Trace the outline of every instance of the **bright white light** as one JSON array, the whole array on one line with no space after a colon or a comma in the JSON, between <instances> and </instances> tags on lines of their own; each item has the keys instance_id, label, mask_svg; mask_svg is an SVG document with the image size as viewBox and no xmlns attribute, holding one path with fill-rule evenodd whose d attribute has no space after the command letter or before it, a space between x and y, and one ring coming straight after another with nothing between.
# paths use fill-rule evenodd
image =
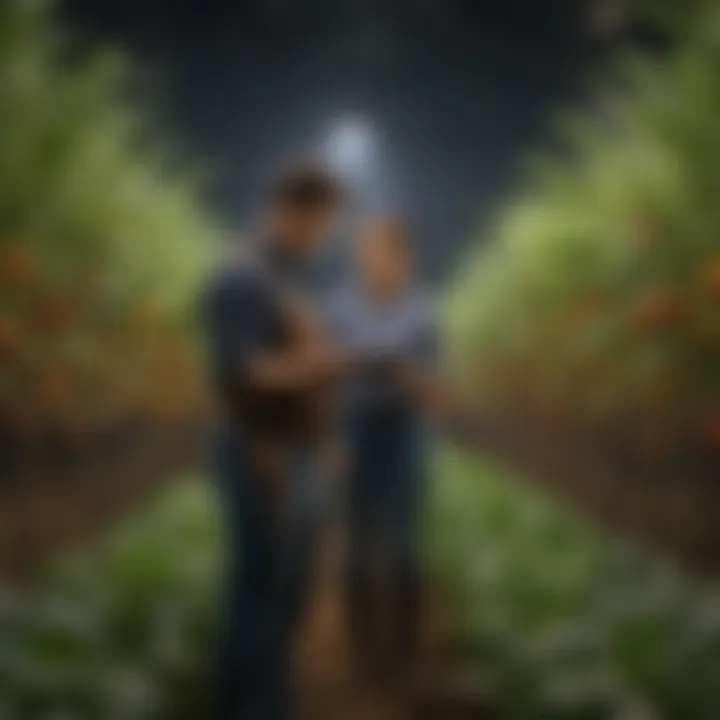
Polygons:
<instances>
[{"instance_id":1,"label":"bright white light","mask_svg":"<svg viewBox=\"0 0 720 720\"><path fill-rule=\"evenodd\" d=\"M373 148L373 135L372 130L368 123L356 118L349 118L341 121L332 128L327 145L329 158L332 163L342 171L357 172L369 161Z\"/></svg>"}]
</instances>

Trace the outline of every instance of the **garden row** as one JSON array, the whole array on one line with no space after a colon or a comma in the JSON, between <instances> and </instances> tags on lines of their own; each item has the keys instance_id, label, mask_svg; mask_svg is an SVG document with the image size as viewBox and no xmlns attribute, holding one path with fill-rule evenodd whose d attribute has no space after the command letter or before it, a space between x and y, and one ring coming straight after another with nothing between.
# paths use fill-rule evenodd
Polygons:
<instances>
[{"instance_id":1,"label":"garden row","mask_svg":"<svg viewBox=\"0 0 720 720\"><path fill-rule=\"evenodd\" d=\"M661 551L701 574L717 575L720 564L720 528L717 521L720 502L720 489L716 461L696 448L666 459L660 466L639 449L631 427L605 429L604 433L582 426L565 429L562 433L534 418L507 409L504 414L496 411L478 422L474 436L460 438L465 450L488 457L572 506L610 531Z\"/></svg>"},{"instance_id":2,"label":"garden row","mask_svg":"<svg viewBox=\"0 0 720 720\"><path fill-rule=\"evenodd\" d=\"M209 497L198 483L185 482L148 504L145 509L87 552L72 554L56 562L31 590L4 590L0 596L0 632L4 640L0 649L0 715L9 718L33 718L69 717L79 720L177 720L201 717L207 712L206 677L214 617L217 533Z\"/></svg>"},{"instance_id":3,"label":"garden row","mask_svg":"<svg viewBox=\"0 0 720 720\"><path fill-rule=\"evenodd\" d=\"M595 530L565 508L549 502L488 463L445 452L436 464L426 537L428 562L454 624L454 639L448 650L458 663L448 677L446 696L476 716L529 720L608 720L613 719L716 720L720 708L720 596L717 587L692 580L670 564ZM160 720L199 717L206 701L207 657L211 650L219 541L215 507L203 485L188 483L168 492L92 550L60 560L31 591L5 592L0 599L0 627L4 640L0 661L0 708L10 717L50 717L61 713L79 719L96 717Z\"/></svg>"},{"instance_id":4,"label":"garden row","mask_svg":"<svg viewBox=\"0 0 720 720\"><path fill-rule=\"evenodd\" d=\"M74 463L55 467L49 472L35 464L29 464L0 495L0 585L17 586L31 585L47 565L52 563L58 555L94 542L181 474L202 463L206 430L202 423L193 422L173 425L138 427L120 443L115 443L96 456L85 456Z\"/></svg>"},{"instance_id":5,"label":"garden row","mask_svg":"<svg viewBox=\"0 0 720 720\"><path fill-rule=\"evenodd\" d=\"M44 462L49 471L73 458L102 454L104 447L132 435L132 428L179 424L198 416L203 393L199 383L197 344L192 332L192 300L209 258L216 233L198 206L194 179L178 172L177 158L151 129L156 120L129 98L142 94L140 84L121 58L106 51L88 51L52 23L42 4L12 0L0 6L0 230L0 478L24 472L29 462Z\"/></svg>"},{"instance_id":6,"label":"garden row","mask_svg":"<svg viewBox=\"0 0 720 720\"><path fill-rule=\"evenodd\" d=\"M717 509L720 474L720 204L720 124L720 6L714 1L700 0L675 7L683 17L671 47L661 58L632 57L620 64L616 79L599 94L605 100L599 116L565 119L568 153L541 161L527 187L498 220L492 237L469 261L449 304L448 320L453 361L467 389L491 420L499 418L506 434L527 436L526 445L542 446L576 466L574 481L582 493L593 481L598 464L614 482L611 494L618 509L628 500L632 482L642 482L649 514L655 512L656 488L663 484L694 485L695 504Z\"/></svg>"},{"instance_id":7,"label":"garden row","mask_svg":"<svg viewBox=\"0 0 720 720\"><path fill-rule=\"evenodd\" d=\"M528 720L606 720L628 718L636 720L714 720L720 712L720 593L717 584L693 580L676 566L592 526L567 507L549 500L519 481L522 476L503 471L487 461L446 453L439 461L431 511L428 553L433 571L445 590L455 623L455 648L457 665L448 682L458 700L475 709L475 716Z\"/></svg>"}]
</instances>

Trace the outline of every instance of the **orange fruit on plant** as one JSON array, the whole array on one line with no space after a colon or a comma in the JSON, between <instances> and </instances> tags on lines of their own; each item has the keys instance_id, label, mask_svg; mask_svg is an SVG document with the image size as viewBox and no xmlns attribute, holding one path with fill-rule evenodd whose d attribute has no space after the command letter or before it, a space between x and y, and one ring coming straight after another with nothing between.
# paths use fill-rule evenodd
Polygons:
<instances>
[{"instance_id":1,"label":"orange fruit on plant","mask_svg":"<svg viewBox=\"0 0 720 720\"><path fill-rule=\"evenodd\" d=\"M720 411L716 411L709 418L705 427L704 437L709 449L716 455L720 457Z\"/></svg>"},{"instance_id":2,"label":"orange fruit on plant","mask_svg":"<svg viewBox=\"0 0 720 720\"><path fill-rule=\"evenodd\" d=\"M78 295L86 303L96 303L101 302L107 291L107 286L106 279L103 275L96 274L85 279L80 285Z\"/></svg>"},{"instance_id":3,"label":"orange fruit on plant","mask_svg":"<svg viewBox=\"0 0 720 720\"><path fill-rule=\"evenodd\" d=\"M651 211L646 209L637 213L632 219L632 236L635 244L639 247L645 249L651 249L656 247L661 244L665 236L665 229L660 219Z\"/></svg>"},{"instance_id":4,"label":"orange fruit on plant","mask_svg":"<svg viewBox=\"0 0 720 720\"><path fill-rule=\"evenodd\" d=\"M31 435L34 428L34 422L31 413L26 409L17 407L13 409L8 416L8 420L13 431L19 437L26 438Z\"/></svg>"},{"instance_id":5,"label":"orange fruit on plant","mask_svg":"<svg viewBox=\"0 0 720 720\"><path fill-rule=\"evenodd\" d=\"M720 347L720 313L717 308L702 307L695 312L692 318L691 328L693 337L700 347L706 350L714 350Z\"/></svg>"},{"instance_id":6,"label":"orange fruit on plant","mask_svg":"<svg viewBox=\"0 0 720 720\"><path fill-rule=\"evenodd\" d=\"M633 325L640 332L645 333L663 331L675 328L683 319L683 309L675 293L667 289L653 289L641 295L636 301L632 309Z\"/></svg>"},{"instance_id":7,"label":"orange fruit on plant","mask_svg":"<svg viewBox=\"0 0 720 720\"><path fill-rule=\"evenodd\" d=\"M712 298L720 301L720 254L710 257L702 267L700 273L700 283L703 290Z\"/></svg>"},{"instance_id":8,"label":"orange fruit on plant","mask_svg":"<svg viewBox=\"0 0 720 720\"><path fill-rule=\"evenodd\" d=\"M70 387L69 380L65 372L60 367L50 367L41 372L36 381L36 391L39 397L44 401L54 402L66 398Z\"/></svg>"},{"instance_id":9,"label":"orange fruit on plant","mask_svg":"<svg viewBox=\"0 0 720 720\"><path fill-rule=\"evenodd\" d=\"M31 312L33 323L38 330L51 332L59 330L67 327L72 321L76 312L70 300L61 296L49 294L37 301Z\"/></svg>"},{"instance_id":10,"label":"orange fruit on plant","mask_svg":"<svg viewBox=\"0 0 720 720\"><path fill-rule=\"evenodd\" d=\"M17 440L24 441L30 437L35 429L35 423L30 411L23 407L14 405L7 405L0 408L0 426L14 438Z\"/></svg>"},{"instance_id":11,"label":"orange fruit on plant","mask_svg":"<svg viewBox=\"0 0 720 720\"><path fill-rule=\"evenodd\" d=\"M21 340L19 328L13 318L6 316L0 316L0 363L15 359L18 355L21 349Z\"/></svg>"},{"instance_id":12,"label":"orange fruit on plant","mask_svg":"<svg viewBox=\"0 0 720 720\"><path fill-rule=\"evenodd\" d=\"M154 327L158 322L161 315L160 310L154 300L146 299L139 302L130 312L129 323L134 330L145 330Z\"/></svg>"},{"instance_id":13,"label":"orange fruit on plant","mask_svg":"<svg viewBox=\"0 0 720 720\"><path fill-rule=\"evenodd\" d=\"M22 243L15 243L7 245L0 246L0 283L17 287L25 284L31 280L34 276L37 268L37 263L35 254L32 248Z\"/></svg>"}]
</instances>

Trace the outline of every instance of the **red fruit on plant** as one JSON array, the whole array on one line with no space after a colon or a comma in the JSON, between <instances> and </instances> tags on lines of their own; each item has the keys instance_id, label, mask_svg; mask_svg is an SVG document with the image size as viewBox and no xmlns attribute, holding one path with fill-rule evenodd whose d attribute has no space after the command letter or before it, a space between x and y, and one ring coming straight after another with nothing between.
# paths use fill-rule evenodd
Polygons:
<instances>
[{"instance_id":1,"label":"red fruit on plant","mask_svg":"<svg viewBox=\"0 0 720 720\"><path fill-rule=\"evenodd\" d=\"M12 318L5 316L0 316L0 363L15 358L20 350L20 336L18 327Z\"/></svg>"},{"instance_id":2,"label":"red fruit on plant","mask_svg":"<svg viewBox=\"0 0 720 720\"><path fill-rule=\"evenodd\" d=\"M699 347L706 351L713 351L720 347L720 315L715 308L703 307L698 309L691 318L691 324L692 336Z\"/></svg>"},{"instance_id":3,"label":"red fruit on plant","mask_svg":"<svg viewBox=\"0 0 720 720\"><path fill-rule=\"evenodd\" d=\"M73 320L73 309L72 304L63 298L55 296L46 296L38 301L32 311L32 315L34 324L38 329L45 331L51 331L63 329Z\"/></svg>"},{"instance_id":4,"label":"red fruit on plant","mask_svg":"<svg viewBox=\"0 0 720 720\"><path fill-rule=\"evenodd\" d=\"M642 248L651 249L658 246L662 241L665 234L664 228L659 218L652 212L646 209L636 214L632 220L632 234L635 244Z\"/></svg>"},{"instance_id":5,"label":"red fruit on plant","mask_svg":"<svg viewBox=\"0 0 720 720\"><path fill-rule=\"evenodd\" d=\"M632 311L635 328L642 333L667 330L677 326L683 320L683 311L677 297L672 291L665 289L654 289L645 293L638 298Z\"/></svg>"},{"instance_id":6,"label":"red fruit on plant","mask_svg":"<svg viewBox=\"0 0 720 720\"><path fill-rule=\"evenodd\" d=\"M6 284L12 286L20 286L30 281L34 276L37 266L35 254L31 248L26 245L18 243L8 245L0 246L0 283Z\"/></svg>"},{"instance_id":7,"label":"red fruit on plant","mask_svg":"<svg viewBox=\"0 0 720 720\"><path fill-rule=\"evenodd\" d=\"M713 299L720 300L720 255L715 255L706 262L701 269L701 274L700 281L702 287Z\"/></svg>"},{"instance_id":8,"label":"red fruit on plant","mask_svg":"<svg viewBox=\"0 0 720 720\"><path fill-rule=\"evenodd\" d=\"M0 424L17 439L25 439L32 434L34 427L33 419L28 410L18 407L7 407L0 411Z\"/></svg>"},{"instance_id":9,"label":"red fruit on plant","mask_svg":"<svg viewBox=\"0 0 720 720\"><path fill-rule=\"evenodd\" d=\"M39 375L36 381L36 389L37 393L42 400L51 402L60 400L66 397L69 389L69 382L68 378L61 368L48 368Z\"/></svg>"},{"instance_id":10,"label":"red fruit on plant","mask_svg":"<svg viewBox=\"0 0 720 720\"><path fill-rule=\"evenodd\" d=\"M96 302L102 295L105 289L105 277L97 272L80 277L74 285L73 296L76 301L82 304Z\"/></svg>"},{"instance_id":11,"label":"red fruit on plant","mask_svg":"<svg viewBox=\"0 0 720 720\"><path fill-rule=\"evenodd\" d=\"M157 324L161 316L158 306L151 300L146 299L139 302L131 311L128 318L130 327L135 331L154 328Z\"/></svg>"},{"instance_id":12,"label":"red fruit on plant","mask_svg":"<svg viewBox=\"0 0 720 720\"><path fill-rule=\"evenodd\" d=\"M705 439L710 450L716 455L720 456L720 411L716 411L709 419L705 427Z\"/></svg>"}]
</instances>

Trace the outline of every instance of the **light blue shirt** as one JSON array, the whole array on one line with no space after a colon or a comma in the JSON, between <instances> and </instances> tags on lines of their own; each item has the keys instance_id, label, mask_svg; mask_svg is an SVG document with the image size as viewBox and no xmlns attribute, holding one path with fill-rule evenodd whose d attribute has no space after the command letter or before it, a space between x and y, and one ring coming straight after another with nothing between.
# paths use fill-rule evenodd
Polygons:
<instances>
[{"instance_id":1,"label":"light blue shirt","mask_svg":"<svg viewBox=\"0 0 720 720\"><path fill-rule=\"evenodd\" d=\"M334 341L356 356L371 359L389 358L408 359L435 367L438 361L438 336L433 306L428 294L416 287L395 299L380 302L369 298L360 286L354 285L334 294L328 299L326 315L328 329ZM349 397L352 406L363 409L376 408L388 409L409 406L409 401L396 379L389 374L364 372L358 375L350 384Z\"/></svg>"}]
</instances>

